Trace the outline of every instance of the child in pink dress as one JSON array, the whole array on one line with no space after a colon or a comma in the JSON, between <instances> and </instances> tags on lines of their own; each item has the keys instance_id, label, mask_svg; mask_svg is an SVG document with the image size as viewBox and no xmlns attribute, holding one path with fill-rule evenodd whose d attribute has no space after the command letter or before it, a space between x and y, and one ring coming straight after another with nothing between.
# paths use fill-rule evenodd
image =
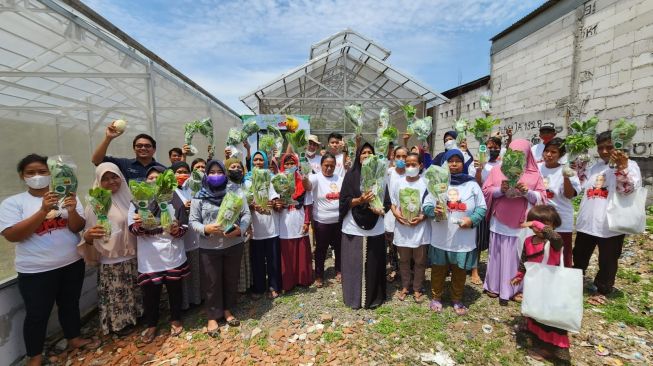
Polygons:
<instances>
[{"instance_id":1,"label":"child in pink dress","mask_svg":"<svg viewBox=\"0 0 653 366\"><path fill-rule=\"evenodd\" d=\"M535 235L525 238L518 274L510 281L513 286L522 282L526 272L525 262L532 262L541 263L544 258L544 250L546 242L550 242L549 256L547 264L556 266L560 265L563 241L560 235L553 230L561 225L561 219L554 207L547 205L537 205L532 207L527 216L527 221L522 226L531 228ZM525 329L533 335L533 345L528 354L539 361L545 359L559 363L568 364L570 360L569 348L571 344L566 330L548 326L538 322L534 319L526 317Z\"/></svg>"}]
</instances>

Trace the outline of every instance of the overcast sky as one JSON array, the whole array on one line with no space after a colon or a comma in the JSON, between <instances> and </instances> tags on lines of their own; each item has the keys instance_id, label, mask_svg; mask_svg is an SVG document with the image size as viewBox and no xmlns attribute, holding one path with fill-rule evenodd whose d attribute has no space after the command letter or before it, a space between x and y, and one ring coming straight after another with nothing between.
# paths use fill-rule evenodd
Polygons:
<instances>
[{"instance_id":1,"label":"overcast sky","mask_svg":"<svg viewBox=\"0 0 653 366\"><path fill-rule=\"evenodd\" d=\"M440 92L489 74L489 39L542 4L544 0L412 0L408 1L364 0L316 0L312 1L242 0L232 1L196 0L82 0L89 6L238 112L245 113L250 112L238 99L259 86L306 62L312 44L346 28L350 28L373 40L392 52L387 62Z\"/></svg>"}]
</instances>

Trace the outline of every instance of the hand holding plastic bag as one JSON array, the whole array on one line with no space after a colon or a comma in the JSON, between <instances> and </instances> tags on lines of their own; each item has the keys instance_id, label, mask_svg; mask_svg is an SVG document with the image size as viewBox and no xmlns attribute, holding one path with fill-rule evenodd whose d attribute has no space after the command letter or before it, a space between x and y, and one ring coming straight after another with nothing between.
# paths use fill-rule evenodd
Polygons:
<instances>
[{"instance_id":1,"label":"hand holding plastic bag","mask_svg":"<svg viewBox=\"0 0 653 366\"><path fill-rule=\"evenodd\" d=\"M427 185L427 190L434 199L436 204L443 209L442 214L436 216L436 221L447 220L447 208L446 204L447 198L447 194L450 182L450 172L448 168L435 165L431 165L426 171L424 175Z\"/></svg>"}]
</instances>

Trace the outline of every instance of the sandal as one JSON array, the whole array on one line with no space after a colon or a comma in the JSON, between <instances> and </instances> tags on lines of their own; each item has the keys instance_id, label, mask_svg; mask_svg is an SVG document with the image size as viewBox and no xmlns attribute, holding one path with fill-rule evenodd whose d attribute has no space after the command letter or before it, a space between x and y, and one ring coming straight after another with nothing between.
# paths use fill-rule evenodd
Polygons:
<instances>
[{"instance_id":1,"label":"sandal","mask_svg":"<svg viewBox=\"0 0 653 366\"><path fill-rule=\"evenodd\" d=\"M220 330L219 326L214 329L208 329L207 327L207 335L211 337L212 338L219 339L220 337Z\"/></svg>"},{"instance_id":2,"label":"sandal","mask_svg":"<svg viewBox=\"0 0 653 366\"><path fill-rule=\"evenodd\" d=\"M512 299L514 301L518 303L521 303L523 299L523 294L521 293L517 293L519 294L514 295Z\"/></svg>"},{"instance_id":3,"label":"sandal","mask_svg":"<svg viewBox=\"0 0 653 366\"><path fill-rule=\"evenodd\" d=\"M396 277L396 271L392 271L391 273L387 275L387 282L391 283L395 281Z\"/></svg>"},{"instance_id":4,"label":"sandal","mask_svg":"<svg viewBox=\"0 0 653 366\"><path fill-rule=\"evenodd\" d=\"M442 303L438 300L431 300L429 304L429 309L436 313L441 313L443 308L443 307Z\"/></svg>"},{"instance_id":5,"label":"sandal","mask_svg":"<svg viewBox=\"0 0 653 366\"><path fill-rule=\"evenodd\" d=\"M77 346L74 346L70 345L71 350L72 349L85 350L97 349L101 344L101 340L85 339L80 339L83 343Z\"/></svg>"},{"instance_id":6,"label":"sandal","mask_svg":"<svg viewBox=\"0 0 653 366\"><path fill-rule=\"evenodd\" d=\"M415 291L413 296L416 303L420 304L424 302L424 298L425 298L424 294L418 291Z\"/></svg>"},{"instance_id":7,"label":"sandal","mask_svg":"<svg viewBox=\"0 0 653 366\"><path fill-rule=\"evenodd\" d=\"M148 344L152 342L156 337L157 330L156 326L151 328L147 328L141 337L141 341L144 343Z\"/></svg>"},{"instance_id":8,"label":"sandal","mask_svg":"<svg viewBox=\"0 0 653 366\"><path fill-rule=\"evenodd\" d=\"M172 337L176 337L180 335L183 331L183 326L180 322L176 321L178 322L172 322L171 326L170 335Z\"/></svg>"},{"instance_id":9,"label":"sandal","mask_svg":"<svg viewBox=\"0 0 653 366\"><path fill-rule=\"evenodd\" d=\"M270 292L268 296L269 299L273 300L279 297L280 296L279 293L272 289L270 289Z\"/></svg>"},{"instance_id":10,"label":"sandal","mask_svg":"<svg viewBox=\"0 0 653 366\"><path fill-rule=\"evenodd\" d=\"M322 279L317 279L316 278L315 283L316 288L321 288L325 285L324 284Z\"/></svg>"},{"instance_id":11,"label":"sandal","mask_svg":"<svg viewBox=\"0 0 653 366\"><path fill-rule=\"evenodd\" d=\"M459 316L463 316L467 314L468 310L468 308L461 302L456 302L453 304L454 312Z\"/></svg>"},{"instance_id":12,"label":"sandal","mask_svg":"<svg viewBox=\"0 0 653 366\"><path fill-rule=\"evenodd\" d=\"M404 301L407 295L408 295L408 291L404 289L397 294L397 298L401 301Z\"/></svg>"},{"instance_id":13,"label":"sandal","mask_svg":"<svg viewBox=\"0 0 653 366\"><path fill-rule=\"evenodd\" d=\"M342 281L342 276L340 272L339 271L336 275L336 279L337 283L341 283Z\"/></svg>"},{"instance_id":14,"label":"sandal","mask_svg":"<svg viewBox=\"0 0 653 366\"><path fill-rule=\"evenodd\" d=\"M494 293L486 290L484 291L487 296L491 298L496 298L500 295L496 293Z\"/></svg>"},{"instance_id":15,"label":"sandal","mask_svg":"<svg viewBox=\"0 0 653 366\"><path fill-rule=\"evenodd\" d=\"M475 285L483 285L483 281L480 277L476 276L472 276L470 280L471 283Z\"/></svg>"},{"instance_id":16,"label":"sandal","mask_svg":"<svg viewBox=\"0 0 653 366\"><path fill-rule=\"evenodd\" d=\"M227 324L231 327L236 327L240 326L240 322L237 318L233 317L229 318L231 319L226 319Z\"/></svg>"},{"instance_id":17,"label":"sandal","mask_svg":"<svg viewBox=\"0 0 653 366\"><path fill-rule=\"evenodd\" d=\"M588 303L595 306L601 306L606 304L607 302L607 298L603 295L599 294L595 294L591 296L587 299Z\"/></svg>"}]
</instances>

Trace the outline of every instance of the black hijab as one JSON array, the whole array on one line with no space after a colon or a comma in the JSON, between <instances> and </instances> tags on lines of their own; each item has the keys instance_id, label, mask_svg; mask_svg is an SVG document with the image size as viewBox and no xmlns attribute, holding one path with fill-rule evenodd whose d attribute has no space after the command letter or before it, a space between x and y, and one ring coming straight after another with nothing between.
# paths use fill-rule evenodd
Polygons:
<instances>
[{"instance_id":1,"label":"black hijab","mask_svg":"<svg viewBox=\"0 0 653 366\"><path fill-rule=\"evenodd\" d=\"M356 156L349 171L345 175L340 193L339 210L339 219L341 223L351 208L353 219L359 227L364 230L370 230L375 226L379 216L370 210L369 203L366 203L350 208L352 200L361 196L361 192L360 188L361 182L361 166L360 159L361 153L364 148L369 148L374 154L374 147L370 144L366 142L357 150Z\"/></svg>"}]
</instances>

